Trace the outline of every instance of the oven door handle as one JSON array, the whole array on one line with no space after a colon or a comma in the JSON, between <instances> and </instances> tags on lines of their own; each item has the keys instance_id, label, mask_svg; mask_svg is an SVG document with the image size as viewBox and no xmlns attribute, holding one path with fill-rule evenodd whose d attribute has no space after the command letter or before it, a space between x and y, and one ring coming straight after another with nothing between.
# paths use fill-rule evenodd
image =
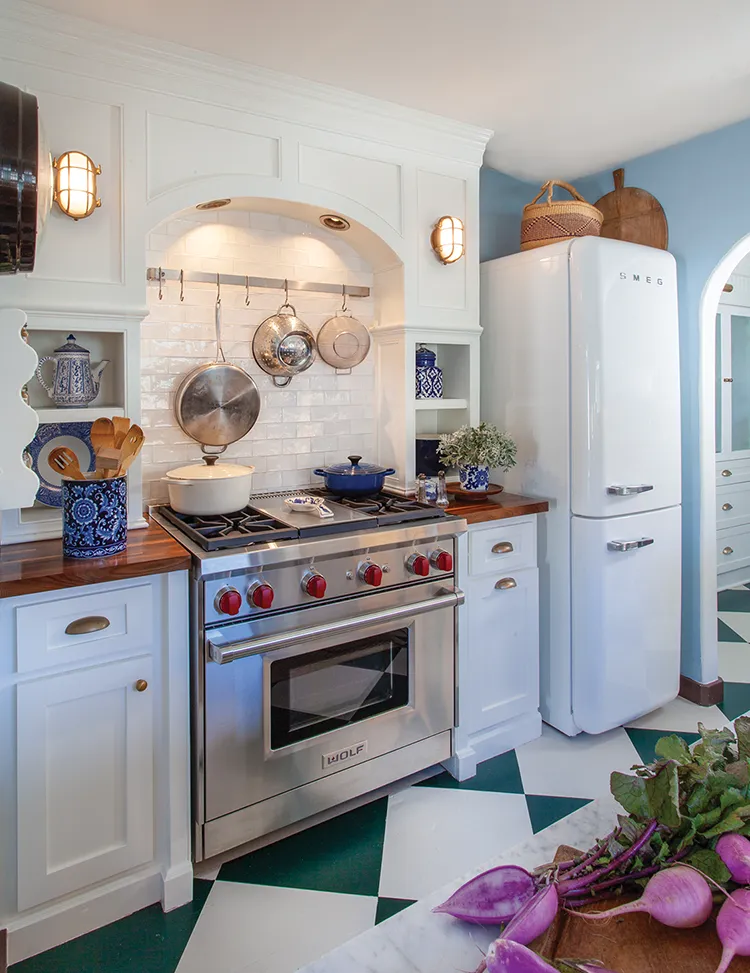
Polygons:
<instances>
[{"instance_id":1,"label":"oven door handle","mask_svg":"<svg viewBox=\"0 0 750 973\"><path fill-rule=\"evenodd\" d=\"M464 592L455 587L443 589L441 594L428 600L411 605L397 607L367 614L354 618L313 626L299 630L233 643L225 647L214 644L208 637L207 642L208 654L212 661L221 665L250 656L270 651L331 634L352 631L378 623L405 618L443 608L456 607L464 603L465 597Z\"/></svg>"}]
</instances>

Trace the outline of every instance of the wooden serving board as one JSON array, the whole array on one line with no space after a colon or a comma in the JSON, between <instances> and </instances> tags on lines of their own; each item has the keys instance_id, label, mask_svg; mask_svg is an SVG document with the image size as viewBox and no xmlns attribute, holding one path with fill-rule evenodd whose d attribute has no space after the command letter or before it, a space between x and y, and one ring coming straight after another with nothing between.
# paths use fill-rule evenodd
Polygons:
<instances>
[{"instance_id":1,"label":"wooden serving board","mask_svg":"<svg viewBox=\"0 0 750 973\"><path fill-rule=\"evenodd\" d=\"M644 914L634 914L610 920L591 921L561 912L549 930L532 944L532 948L545 958L558 960L568 958L595 959L616 973L713 973L718 966L721 950L713 919L709 919L703 926L690 930L679 930L665 927ZM750 973L750 958L734 957L727 973ZM623 897L618 900L589 906L580 911L600 911L638 896ZM581 852L561 845L554 861L568 860Z\"/></svg>"},{"instance_id":2,"label":"wooden serving board","mask_svg":"<svg viewBox=\"0 0 750 973\"><path fill-rule=\"evenodd\" d=\"M666 217L661 206L654 196L642 189L624 186L624 169L618 169L613 172L615 190L601 197L594 205L603 213L604 220L600 234L602 236L666 250L668 245L668 227Z\"/></svg>"}]
</instances>

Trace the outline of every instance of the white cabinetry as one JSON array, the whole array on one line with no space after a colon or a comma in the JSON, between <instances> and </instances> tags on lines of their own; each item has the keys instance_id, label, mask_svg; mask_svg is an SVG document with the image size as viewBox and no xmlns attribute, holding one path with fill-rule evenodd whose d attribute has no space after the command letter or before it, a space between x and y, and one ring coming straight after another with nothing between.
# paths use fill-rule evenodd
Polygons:
<instances>
[{"instance_id":1,"label":"white cabinetry","mask_svg":"<svg viewBox=\"0 0 750 973\"><path fill-rule=\"evenodd\" d=\"M0 925L8 928L12 963L160 900L166 910L184 904L192 897L192 868L190 863L188 753L189 746L187 572L167 574L0 600L0 772L5 785L0 791L0 859L4 863L0 889Z\"/></svg>"},{"instance_id":2,"label":"white cabinetry","mask_svg":"<svg viewBox=\"0 0 750 973\"><path fill-rule=\"evenodd\" d=\"M542 731L539 710L539 612L538 571L536 565L536 516L529 516L470 526L468 533L460 538L458 553L458 582L466 597L465 604L459 609L458 656L458 714L454 740L454 755L446 766L460 781L474 775L477 763L504 752L538 737Z\"/></svg>"},{"instance_id":3,"label":"white cabinetry","mask_svg":"<svg viewBox=\"0 0 750 973\"><path fill-rule=\"evenodd\" d=\"M723 303L719 305L716 321L716 378L717 544L718 588L722 589L750 580L750 307L731 306Z\"/></svg>"}]
</instances>

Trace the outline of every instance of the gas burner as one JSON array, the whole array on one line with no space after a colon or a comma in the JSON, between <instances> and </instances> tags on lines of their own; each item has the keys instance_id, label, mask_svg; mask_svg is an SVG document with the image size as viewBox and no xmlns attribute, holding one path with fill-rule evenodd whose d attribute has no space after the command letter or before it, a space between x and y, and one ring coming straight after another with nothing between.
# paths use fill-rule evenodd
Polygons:
<instances>
[{"instance_id":1,"label":"gas burner","mask_svg":"<svg viewBox=\"0 0 750 973\"><path fill-rule=\"evenodd\" d=\"M337 496L322 488L316 488L308 491L315 495L377 518L378 525L392 525L408 521L444 518L448 516L443 508L410 498L382 492L372 496L355 498Z\"/></svg>"},{"instance_id":2,"label":"gas burner","mask_svg":"<svg viewBox=\"0 0 750 973\"><path fill-rule=\"evenodd\" d=\"M159 512L174 525L205 550L211 551L235 547L245 547L254 543L291 539L298 536L297 530L248 506L237 512L225 515L210 515L206 516L188 515L176 512L169 505L159 506Z\"/></svg>"}]
</instances>

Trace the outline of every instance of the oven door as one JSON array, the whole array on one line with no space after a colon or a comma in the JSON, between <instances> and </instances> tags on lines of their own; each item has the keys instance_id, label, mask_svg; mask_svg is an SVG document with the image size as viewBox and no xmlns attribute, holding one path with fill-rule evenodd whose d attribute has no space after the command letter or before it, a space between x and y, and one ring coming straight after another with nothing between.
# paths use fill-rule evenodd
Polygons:
<instances>
[{"instance_id":1,"label":"oven door","mask_svg":"<svg viewBox=\"0 0 750 973\"><path fill-rule=\"evenodd\" d=\"M454 594L430 599L412 606L394 606L385 610L293 631L232 643L213 632L205 669L204 745L205 821L211 820L411 744L454 726L454 659L455 607L460 598ZM231 664L218 664L210 658L225 651L232 656Z\"/></svg>"}]
</instances>

